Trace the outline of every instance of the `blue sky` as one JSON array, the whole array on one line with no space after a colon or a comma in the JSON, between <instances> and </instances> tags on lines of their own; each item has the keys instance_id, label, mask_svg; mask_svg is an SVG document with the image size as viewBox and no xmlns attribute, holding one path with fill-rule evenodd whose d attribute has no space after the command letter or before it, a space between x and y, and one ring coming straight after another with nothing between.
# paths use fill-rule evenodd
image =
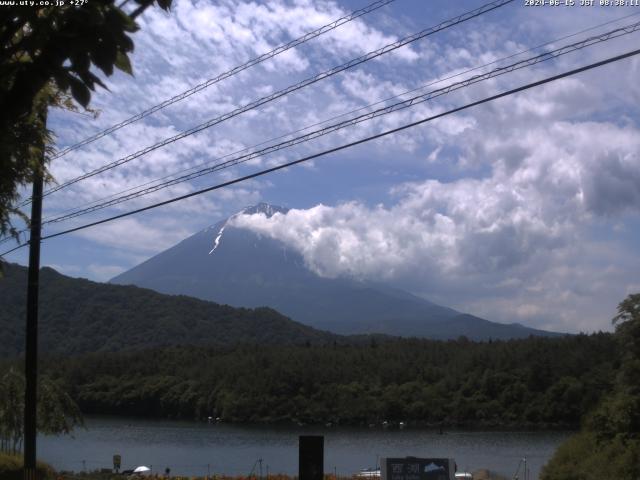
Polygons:
<instances>
[{"instance_id":1,"label":"blue sky","mask_svg":"<svg viewBox=\"0 0 640 480\"><path fill-rule=\"evenodd\" d=\"M292 168L156 210L44 242L41 262L69 275L104 281L250 204L264 201L293 208L287 216L238 218L237 225L280 239L302 253L309 267L324 276L348 276L391 283L436 302L494 320L572 332L608 329L616 306L627 294L640 291L638 244L640 239L640 83L640 60L633 58L488 104ZM542 49L499 60L608 21L612 23L553 44L554 48L640 20L640 7L527 6L520 0L417 42L111 170L46 197L45 218L135 186L429 84L468 69L499 61L480 72L542 53ZM170 14L150 9L140 20L141 30L135 34L134 77L118 73L106 80L111 92L97 91L91 104L101 112L96 119L70 112L52 111L49 122L63 148L294 38L366 5L365 1L285 0L176 0ZM484 4L480 1L397 0L382 8L246 71L53 162L53 175L60 183L332 67ZM551 61L496 78L379 119L102 211L44 229L47 234L169 198L392 128L535 80L637 48L640 33L634 33ZM476 71L422 89L423 93L468 77ZM26 264L25 250L7 256L7 260Z\"/></svg>"}]
</instances>

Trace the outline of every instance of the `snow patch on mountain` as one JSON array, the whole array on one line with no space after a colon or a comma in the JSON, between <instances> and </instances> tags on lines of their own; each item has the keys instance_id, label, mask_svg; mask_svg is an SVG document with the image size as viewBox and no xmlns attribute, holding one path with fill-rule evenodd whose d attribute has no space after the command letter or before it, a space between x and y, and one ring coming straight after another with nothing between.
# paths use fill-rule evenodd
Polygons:
<instances>
[{"instance_id":1,"label":"snow patch on mountain","mask_svg":"<svg viewBox=\"0 0 640 480\"><path fill-rule=\"evenodd\" d=\"M212 249L210 250L209 255L210 255L216 250L220 243L220 241L226 226L227 226L227 223L225 222L219 231L214 241L214 245Z\"/></svg>"}]
</instances>

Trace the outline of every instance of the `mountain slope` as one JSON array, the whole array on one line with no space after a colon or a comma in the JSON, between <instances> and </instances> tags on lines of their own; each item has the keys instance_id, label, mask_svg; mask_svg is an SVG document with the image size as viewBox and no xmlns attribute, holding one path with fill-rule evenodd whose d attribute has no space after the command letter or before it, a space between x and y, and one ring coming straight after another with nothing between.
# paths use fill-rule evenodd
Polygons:
<instances>
[{"instance_id":1,"label":"mountain slope","mask_svg":"<svg viewBox=\"0 0 640 480\"><path fill-rule=\"evenodd\" d=\"M506 325L487 321L440 306L405 292L379 285L342 278L334 279L320 277L306 267L302 256L280 242L230 225L227 219L203 231L199 232L126 272L112 279L111 283L136 285L165 293L188 295L230 305L248 307L268 306L304 324L341 334L383 333L391 335L449 339L464 335L475 340L519 338L535 335L548 335L552 333L527 328L516 324ZM270 216L276 213L286 213L286 209L265 204L260 204L240 212L250 214L258 212Z\"/></svg>"},{"instance_id":2,"label":"mountain slope","mask_svg":"<svg viewBox=\"0 0 640 480\"><path fill-rule=\"evenodd\" d=\"M173 345L230 345L240 343L278 344L323 343L335 340L336 336L326 332L321 332L292 321L272 309L264 308L252 310L221 305L183 296L171 296L132 286L109 285L64 276L50 268L43 268L40 275L39 330L41 351L65 354L102 351L114 351ZM12 356L23 351L27 274L26 267L4 263L4 275L0 280L0 357Z\"/></svg>"}]
</instances>

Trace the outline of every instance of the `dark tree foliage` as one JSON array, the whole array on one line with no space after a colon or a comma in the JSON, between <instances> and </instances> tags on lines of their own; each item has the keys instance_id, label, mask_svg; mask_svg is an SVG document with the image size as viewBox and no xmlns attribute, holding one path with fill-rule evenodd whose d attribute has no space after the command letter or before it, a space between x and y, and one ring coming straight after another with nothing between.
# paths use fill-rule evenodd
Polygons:
<instances>
[{"instance_id":1,"label":"dark tree foliage","mask_svg":"<svg viewBox=\"0 0 640 480\"><path fill-rule=\"evenodd\" d=\"M597 404L614 375L616 359L615 343L609 333L482 343L465 341L393 340L384 339L355 345L243 346L220 348L194 348L176 347L125 353L96 353L73 358L62 358L47 363L55 366L50 372L62 381L85 413L96 413L191 418L219 417L229 422L299 422L309 424L361 424L406 421L420 425L537 426L577 426L582 415Z\"/></svg>"},{"instance_id":2,"label":"dark tree foliage","mask_svg":"<svg viewBox=\"0 0 640 480\"><path fill-rule=\"evenodd\" d=\"M595 480L606 478L626 480L635 480L640 478L640 293L628 296L618 307L618 315L612 320L616 325L615 339L617 343L620 361L612 391L604 397L597 407L587 415L583 430L561 446L544 470L542 478L546 480L576 479Z\"/></svg>"},{"instance_id":3,"label":"dark tree foliage","mask_svg":"<svg viewBox=\"0 0 640 480\"><path fill-rule=\"evenodd\" d=\"M34 172L42 168L42 148L33 147L50 144L51 134L45 127L43 120L48 105L60 106L60 96L68 92L82 107L87 107L96 85L105 86L95 72L96 68L106 75L112 75L114 67L131 74L131 67L128 55L135 48L130 35L137 30L135 19L155 0L137 0L127 12L112 0L91 0L79 2L67 2L63 5L39 6L17 6L3 5L0 14L0 234L13 233L9 215L18 213L15 207L18 187L31 181ZM171 0L156 0L158 5L166 11L170 6Z\"/></svg>"}]
</instances>

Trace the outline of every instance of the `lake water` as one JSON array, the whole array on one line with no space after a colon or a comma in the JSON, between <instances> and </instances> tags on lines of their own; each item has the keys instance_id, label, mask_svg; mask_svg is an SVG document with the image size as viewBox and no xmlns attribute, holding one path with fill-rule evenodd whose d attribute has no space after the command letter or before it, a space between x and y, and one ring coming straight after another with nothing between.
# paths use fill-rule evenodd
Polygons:
<instances>
[{"instance_id":1,"label":"lake water","mask_svg":"<svg viewBox=\"0 0 640 480\"><path fill-rule=\"evenodd\" d=\"M375 466L378 457L397 456L454 457L460 470L470 471L481 468L487 468L511 478L521 458L526 457L532 480L537 478L540 468L548 461L555 449L571 433L567 432L518 432L448 431L441 435L437 431L409 429L398 430L347 428L243 426L174 421L91 417L86 420L86 429L77 429L73 437L40 437L38 443L38 457L60 470L92 470L112 467L113 454L121 454L123 469L144 465L151 467L154 472L163 472L168 466L174 475L202 475L218 473L247 475L255 468L254 473L259 474L258 459L262 459L262 473L298 474L298 435L320 434L325 436L325 473L336 472L340 475L350 475L363 468Z\"/></svg>"}]
</instances>

